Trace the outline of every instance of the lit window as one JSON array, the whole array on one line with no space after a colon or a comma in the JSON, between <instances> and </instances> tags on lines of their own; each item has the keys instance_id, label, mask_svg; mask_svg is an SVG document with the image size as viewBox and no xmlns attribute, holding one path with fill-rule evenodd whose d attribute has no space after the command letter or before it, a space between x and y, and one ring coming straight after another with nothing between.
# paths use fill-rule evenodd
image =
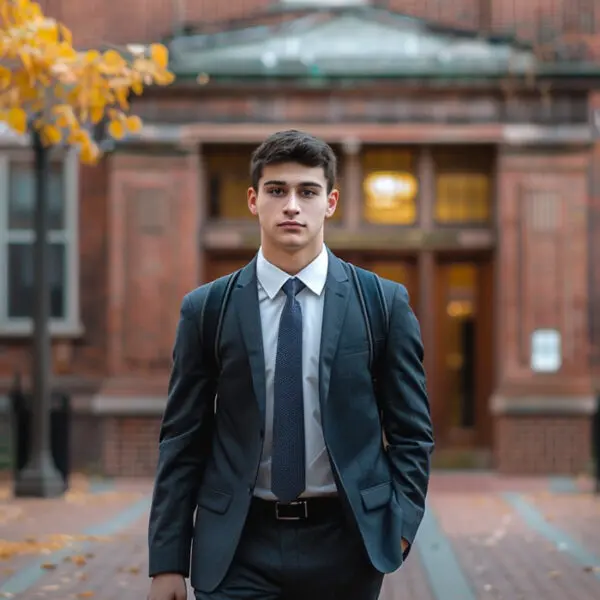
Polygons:
<instances>
[{"instance_id":1,"label":"lit window","mask_svg":"<svg viewBox=\"0 0 600 600\"><path fill-rule=\"evenodd\" d=\"M416 223L417 217L416 199L418 190L418 184L414 173L413 154L405 149L397 147L371 147L364 150L362 163L363 167L364 217L367 222L381 224L412 225Z\"/></svg>"},{"instance_id":2,"label":"lit window","mask_svg":"<svg viewBox=\"0 0 600 600\"><path fill-rule=\"evenodd\" d=\"M491 218L490 183L489 179L485 174L467 173L444 173L437 176L435 211L435 219L440 223L448 224L461 223L487 223Z\"/></svg>"}]
</instances>

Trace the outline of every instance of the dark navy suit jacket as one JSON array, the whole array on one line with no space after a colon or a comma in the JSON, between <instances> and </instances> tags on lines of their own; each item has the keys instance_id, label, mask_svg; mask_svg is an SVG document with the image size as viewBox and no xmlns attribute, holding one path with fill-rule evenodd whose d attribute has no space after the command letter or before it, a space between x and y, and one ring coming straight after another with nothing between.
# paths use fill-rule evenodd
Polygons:
<instances>
[{"instance_id":1,"label":"dark navy suit jacket","mask_svg":"<svg viewBox=\"0 0 600 600\"><path fill-rule=\"evenodd\" d=\"M221 372L218 378L202 360L200 317L208 286L199 287L184 298L175 343L169 392L160 435L159 458L149 524L149 575L171 572L189 575L191 561L191 582L194 588L208 593L218 586L232 561L250 505L261 454L265 415L265 376L255 259L242 270L233 290L224 318L221 342ZM390 324L387 341L376 339L375 344L384 354L376 399L370 374L367 331L356 292L342 262L330 253L323 319L320 367L320 397L324 436L341 499L351 523L357 526L372 564L384 574L396 570L402 563L401 537L412 543L423 516L430 471L430 456L434 445L423 363L423 349L417 320L409 305L406 289L399 284L382 279L389 300Z\"/></svg>"}]
</instances>

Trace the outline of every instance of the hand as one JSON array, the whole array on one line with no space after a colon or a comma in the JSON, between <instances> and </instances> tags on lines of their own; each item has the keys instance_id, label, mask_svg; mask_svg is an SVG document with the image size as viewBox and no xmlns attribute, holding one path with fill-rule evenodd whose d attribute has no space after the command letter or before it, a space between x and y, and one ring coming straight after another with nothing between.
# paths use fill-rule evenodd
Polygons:
<instances>
[{"instance_id":1,"label":"hand","mask_svg":"<svg viewBox=\"0 0 600 600\"><path fill-rule=\"evenodd\" d=\"M181 574L166 573L157 575L153 578L147 600L187 600L187 589L185 579Z\"/></svg>"},{"instance_id":2,"label":"hand","mask_svg":"<svg viewBox=\"0 0 600 600\"><path fill-rule=\"evenodd\" d=\"M403 554L409 546L409 543L406 539L402 538L401 543L401 547Z\"/></svg>"}]
</instances>

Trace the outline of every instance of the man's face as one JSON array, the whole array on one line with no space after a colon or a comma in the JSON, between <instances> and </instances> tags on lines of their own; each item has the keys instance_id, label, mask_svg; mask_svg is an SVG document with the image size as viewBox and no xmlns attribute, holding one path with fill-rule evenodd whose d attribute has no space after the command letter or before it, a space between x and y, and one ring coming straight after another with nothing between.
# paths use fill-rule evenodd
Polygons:
<instances>
[{"instance_id":1,"label":"man's face","mask_svg":"<svg viewBox=\"0 0 600 600\"><path fill-rule=\"evenodd\" d=\"M317 241L322 242L324 221L334 214L338 199L338 191L334 190L328 194L325 174L322 167L311 168L292 162L266 166L259 181L258 190L248 189L248 203L250 211L259 218L263 241L289 251L298 250Z\"/></svg>"}]
</instances>

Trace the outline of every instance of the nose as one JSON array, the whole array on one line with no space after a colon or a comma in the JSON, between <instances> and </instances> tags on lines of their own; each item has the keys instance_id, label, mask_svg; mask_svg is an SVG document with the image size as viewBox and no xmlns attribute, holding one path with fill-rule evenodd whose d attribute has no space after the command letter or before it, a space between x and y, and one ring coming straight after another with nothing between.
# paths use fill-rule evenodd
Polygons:
<instances>
[{"instance_id":1,"label":"nose","mask_svg":"<svg viewBox=\"0 0 600 600\"><path fill-rule=\"evenodd\" d=\"M288 200L284 208L284 212L289 215L290 214L297 215L299 212L299 205L297 197L295 192L291 192L289 196Z\"/></svg>"}]
</instances>

